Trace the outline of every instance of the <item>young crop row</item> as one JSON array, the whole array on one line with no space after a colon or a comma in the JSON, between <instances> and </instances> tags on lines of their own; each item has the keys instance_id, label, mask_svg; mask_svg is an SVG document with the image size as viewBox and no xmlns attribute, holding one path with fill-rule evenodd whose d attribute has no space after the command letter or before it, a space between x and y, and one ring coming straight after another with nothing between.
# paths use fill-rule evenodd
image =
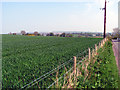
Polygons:
<instances>
[{"instance_id":1,"label":"young crop row","mask_svg":"<svg viewBox=\"0 0 120 90\"><path fill-rule=\"evenodd\" d=\"M11 35L3 35L2 38L3 38L2 43L2 75L3 81L2 79L3 84L3 88L20 88L34 80L34 79L39 77L49 71L53 69L59 65L69 60L72 56L76 55L81 52L85 50L89 47L93 47L94 45L94 44L98 43L101 39L95 38L73 38L65 37L67 38L59 37L41 37L23 36L15 35L17 36ZM33 78L33 73L36 76L34 77Z\"/></svg>"}]
</instances>

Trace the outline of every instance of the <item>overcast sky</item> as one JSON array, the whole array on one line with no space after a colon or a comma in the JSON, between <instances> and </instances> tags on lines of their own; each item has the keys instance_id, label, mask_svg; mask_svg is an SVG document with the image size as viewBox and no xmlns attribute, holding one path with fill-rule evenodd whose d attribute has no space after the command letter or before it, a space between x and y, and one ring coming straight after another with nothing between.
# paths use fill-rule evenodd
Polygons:
<instances>
[{"instance_id":1,"label":"overcast sky","mask_svg":"<svg viewBox=\"0 0 120 90\"><path fill-rule=\"evenodd\" d=\"M2 3L2 33L17 32L17 33L21 31L21 30L25 30L27 32L32 32L36 31L41 32L63 31L75 31L94 32L103 32L104 22L104 11L100 10L100 8L104 7L104 0L60 0L3 0ZM113 28L119 27L118 26L118 1L120 0L109 0L109 3L107 3L107 32L112 32Z\"/></svg>"}]
</instances>

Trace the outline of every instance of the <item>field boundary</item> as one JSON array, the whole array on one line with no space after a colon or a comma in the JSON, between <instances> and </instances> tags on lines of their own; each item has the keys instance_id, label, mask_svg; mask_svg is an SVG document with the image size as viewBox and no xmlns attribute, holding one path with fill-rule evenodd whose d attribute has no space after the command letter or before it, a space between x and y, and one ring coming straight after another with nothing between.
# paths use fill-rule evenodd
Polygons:
<instances>
[{"instance_id":1,"label":"field boundary","mask_svg":"<svg viewBox=\"0 0 120 90\"><path fill-rule=\"evenodd\" d=\"M66 65L72 61L73 61L73 58L72 58L66 62L62 64L58 67L57 67L50 71L44 74L38 78L27 84L22 87L21 89L28 88L32 87L33 86L42 80L46 78L51 74L57 72L54 70L58 70L63 67L65 66L63 65ZM86 50L82 52L75 56L81 55L85 53L87 53L88 50Z\"/></svg>"},{"instance_id":2,"label":"field boundary","mask_svg":"<svg viewBox=\"0 0 120 90\"><path fill-rule=\"evenodd\" d=\"M75 57L74 60L74 66L67 71L66 72L64 75L59 78L55 78L58 79L48 87L46 88L52 88L50 87L54 88L58 87L58 86L62 88L73 88L77 83L77 77L82 75L81 74L82 72L78 69L79 65L77 68L77 66L80 62L76 64L76 56L73 57ZM83 84L88 77L89 79L88 75L89 75L88 69L88 65L91 63L93 63L94 64L96 60L92 61L91 59L95 57L98 53L97 54L98 49L102 48L104 45L108 40L108 38L103 39L101 42L100 41L98 47L96 43L95 46L95 50L93 47L92 51L89 47L88 49L89 51L88 55L87 55L82 59L81 64L82 62L81 68L82 66L82 70L84 70L84 77L85 77L83 81ZM62 86L58 85L60 78L61 80L63 76L64 78L64 84ZM70 73L69 73L72 69L73 71ZM53 87L51 86L56 85Z\"/></svg>"}]
</instances>

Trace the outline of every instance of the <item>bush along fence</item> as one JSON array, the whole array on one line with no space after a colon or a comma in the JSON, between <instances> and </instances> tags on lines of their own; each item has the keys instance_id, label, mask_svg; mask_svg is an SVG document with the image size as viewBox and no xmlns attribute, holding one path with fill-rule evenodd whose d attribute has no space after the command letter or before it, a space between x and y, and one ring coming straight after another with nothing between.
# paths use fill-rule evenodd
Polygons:
<instances>
[{"instance_id":1,"label":"bush along fence","mask_svg":"<svg viewBox=\"0 0 120 90\"><path fill-rule=\"evenodd\" d=\"M87 88L87 80L91 78L93 76L91 72L92 72L93 67L92 66L96 63L98 52L99 49L104 47L105 44L108 40L108 38L105 38L98 44L99 45L95 44L95 48L90 49L89 47L88 50L88 55L86 55L81 61L81 58L74 56L73 58L74 62L73 67L68 70L67 70L65 66L64 68L66 72L65 74L58 78L59 71L56 72L56 80L52 83L46 88ZM94 86L93 87L94 89Z\"/></svg>"}]
</instances>

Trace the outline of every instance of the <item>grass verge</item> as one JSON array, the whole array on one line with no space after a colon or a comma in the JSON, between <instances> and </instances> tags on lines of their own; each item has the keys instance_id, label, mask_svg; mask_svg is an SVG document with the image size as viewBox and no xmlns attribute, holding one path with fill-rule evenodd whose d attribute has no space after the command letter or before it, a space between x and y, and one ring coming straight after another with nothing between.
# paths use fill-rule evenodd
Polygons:
<instances>
[{"instance_id":1,"label":"grass verge","mask_svg":"<svg viewBox=\"0 0 120 90\"><path fill-rule=\"evenodd\" d=\"M89 73L88 77L90 77L86 79L84 83L82 79L81 81L81 77L78 77L78 82L79 82L77 86L77 88L118 88L120 77L119 79L118 70L116 63L115 57L112 49L112 43L111 41L107 41L105 45L104 45L102 49L101 47L98 51L98 55L93 59L96 59L96 61L93 65L91 62L88 68L89 72Z\"/></svg>"}]
</instances>

